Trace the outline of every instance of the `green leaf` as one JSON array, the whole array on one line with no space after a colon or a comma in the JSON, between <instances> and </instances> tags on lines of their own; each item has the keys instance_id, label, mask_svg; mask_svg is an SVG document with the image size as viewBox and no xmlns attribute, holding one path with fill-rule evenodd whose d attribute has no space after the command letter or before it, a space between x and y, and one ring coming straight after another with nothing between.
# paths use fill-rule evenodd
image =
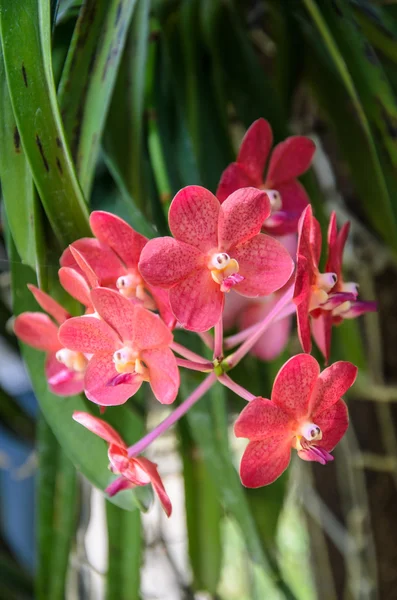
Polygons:
<instances>
[{"instance_id":1,"label":"green leaf","mask_svg":"<svg viewBox=\"0 0 397 600\"><path fill-rule=\"evenodd\" d=\"M43 353L22 344L21 348L23 357L27 366L34 390L45 418L66 454L77 468L94 486L103 491L114 478L108 469L106 444L99 438L74 421L72 415L74 411L83 411L98 415L98 410L96 406L81 396L76 396L64 398L56 396L49 391L44 374L45 357ZM10 249L14 312L17 315L24 311L35 310L35 302L25 284L34 282L34 275L30 268L21 264L14 245L12 243ZM140 438L143 432L143 419L133 411L131 406L120 406L115 409L109 408L103 417L107 421L131 444ZM147 487L139 488L134 492L130 490L124 491L109 499L112 503L132 511L138 504L142 509L150 503L151 491Z\"/></svg>"},{"instance_id":2,"label":"green leaf","mask_svg":"<svg viewBox=\"0 0 397 600\"><path fill-rule=\"evenodd\" d=\"M38 600L49 598L60 600L64 598L70 550L74 537L77 512L77 487L76 470L59 446L55 437L43 418L40 418L38 430L38 450L39 462L37 531L38 547L38 570L36 580L36 592Z\"/></svg>"},{"instance_id":3,"label":"green leaf","mask_svg":"<svg viewBox=\"0 0 397 600\"><path fill-rule=\"evenodd\" d=\"M51 64L51 38L49 4L46 0L27 0L23 3L0 0L0 30L8 85L20 137L40 198L52 227L62 247L80 237L89 234L87 209L74 170L69 149L66 142L57 103Z\"/></svg>"},{"instance_id":4,"label":"green leaf","mask_svg":"<svg viewBox=\"0 0 397 600\"><path fill-rule=\"evenodd\" d=\"M269 558L265 553L264 546L261 540L244 491L232 461L227 436L227 418L223 388L218 386L209 391L187 414L187 419L194 439L197 445L201 450L204 462L218 492L219 498L225 509L235 520L241 529L244 539L248 554L252 560L271 574L275 582L288 598L295 598L286 584L282 581L276 568L272 569Z\"/></svg>"},{"instance_id":5,"label":"green leaf","mask_svg":"<svg viewBox=\"0 0 397 600\"><path fill-rule=\"evenodd\" d=\"M149 18L150 0L137 0L137 4L135 9L121 62L112 100L109 110L103 142L108 166L121 191L128 197L143 211L147 214L147 186L144 175L143 160L144 151L143 144L143 134L145 94L145 82L149 37Z\"/></svg>"},{"instance_id":6,"label":"green leaf","mask_svg":"<svg viewBox=\"0 0 397 600\"><path fill-rule=\"evenodd\" d=\"M2 597L6 600L29 600L33 599L33 587L31 577L16 563L2 552L0 553L0 580L2 584Z\"/></svg>"},{"instance_id":7,"label":"green leaf","mask_svg":"<svg viewBox=\"0 0 397 600\"><path fill-rule=\"evenodd\" d=\"M194 587L198 590L205 590L215 596L219 581L222 558L221 529L221 522L222 512L216 488L208 472L208 468L202 458L196 445L193 441L185 418L180 422L178 430L181 445L180 449L183 463L183 469L189 554L194 578Z\"/></svg>"},{"instance_id":8,"label":"green leaf","mask_svg":"<svg viewBox=\"0 0 397 600\"><path fill-rule=\"evenodd\" d=\"M102 136L119 66L136 0L127 0L123 3L118 0L90 0L83 5L76 27L60 85L60 101L65 113L66 126L81 185L86 197L90 194Z\"/></svg>"},{"instance_id":9,"label":"green leaf","mask_svg":"<svg viewBox=\"0 0 397 600\"><path fill-rule=\"evenodd\" d=\"M356 87L356 82L353 78L345 59L329 25L329 21L325 19L314 0L304 0L304 4L313 23L321 37L323 46L320 51L318 39L314 39L314 48L323 58L325 49L333 65L347 92L354 109L355 119L349 118L345 123L347 129L354 126L357 120L362 133L363 145L357 143L357 139L351 137L350 144L354 144L354 148L358 151L366 150L365 159L366 169L362 169L362 162L360 171L366 171L361 177L371 178L371 187L376 191L375 195L370 194L368 188L361 198L365 209L369 218L378 232L390 245L393 249L397 250L397 226L389 193L366 111ZM319 93L332 95L334 91L329 79L322 90L319 85ZM310 35L307 20L302 17L301 25L308 35ZM337 104L332 106L332 110L346 111L348 107ZM323 78L326 65L321 59L321 71L318 78ZM373 209L373 197L377 197L377 210ZM357 177L356 182L361 178Z\"/></svg>"},{"instance_id":10,"label":"green leaf","mask_svg":"<svg viewBox=\"0 0 397 600\"><path fill-rule=\"evenodd\" d=\"M141 530L141 519L139 511L129 512L125 511L107 502L106 510L108 537L108 568L106 580L106 600L140 600L140 571L142 556L143 537Z\"/></svg>"}]
</instances>

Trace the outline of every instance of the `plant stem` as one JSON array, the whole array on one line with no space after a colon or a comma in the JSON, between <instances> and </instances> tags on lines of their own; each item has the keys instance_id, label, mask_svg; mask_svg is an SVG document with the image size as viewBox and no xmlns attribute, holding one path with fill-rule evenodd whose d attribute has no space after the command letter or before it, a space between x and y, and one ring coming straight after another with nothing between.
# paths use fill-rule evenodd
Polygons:
<instances>
[{"instance_id":1,"label":"plant stem","mask_svg":"<svg viewBox=\"0 0 397 600\"><path fill-rule=\"evenodd\" d=\"M154 440L167 430L187 412L212 386L216 382L216 377L214 373L211 373L192 393L189 397L156 427L144 437L129 448L128 453L130 457L136 456L143 452Z\"/></svg>"},{"instance_id":2,"label":"plant stem","mask_svg":"<svg viewBox=\"0 0 397 600\"><path fill-rule=\"evenodd\" d=\"M179 358L175 358L178 366L186 368L192 370L204 372L210 372L214 370L214 366L212 362L208 361L207 363L195 362L188 360Z\"/></svg>"},{"instance_id":3,"label":"plant stem","mask_svg":"<svg viewBox=\"0 0 397 600\"><path fill-rule=\"evenodd\" d=\"M228 376L228 375L224 374L220 376L219 375L218 379L221 383L238 395L249 402L249 401L253 400L256 396L235 382Z\"/></svg>"},{"instance_id":4,"label":"plant stem","mask_svg":"<svg viewBox=\"0 0 397 600\"><path fill-rule=\"evenodd\" d=\"M208 364L209 360L201 356L190 350L184 346L176 342L172 342L170 348L175 352L186 359L190 360L194 362L200 362L198 363Z\"/></svg>"},{"instance_id":5,"label":"plant stem","mask_svg":"<svg viewBox=\"0 0 397 600\"><path fill-rule=\"evenodd\" d=\"M224 339L224 346L226 349L230 349L245 341L249 336L255 332L260 324L260 322L258 322L239 332ZM296 311L296 305L292 303L286 306L268 325L269 326L288 316L293 315Z\"/></svg>"},{"instance_id":6,"label":"plant stem","mask_svg":"<svg viewBox=\"0 0 397 600\"><path fill-rule=\"evenodd\" d=\"M291 285L273 308L260 323L257 324L255 330L237 350L223 361L230 369L237 365L244 356L249 352L276 317L292 299L293 295L294 285Z\"/></svg>"},{"instance_id":7,"label":"plant stem","mask_svg":"<svg viewBox=\"0 0 397 600\"><path fill-rule=\"evenodd\" d=\"M219 321L215 326L214 331L214 356L213 354L214 359L220 359L223 355L223 320L222 315Z\"/></svg>"}]
</instances>

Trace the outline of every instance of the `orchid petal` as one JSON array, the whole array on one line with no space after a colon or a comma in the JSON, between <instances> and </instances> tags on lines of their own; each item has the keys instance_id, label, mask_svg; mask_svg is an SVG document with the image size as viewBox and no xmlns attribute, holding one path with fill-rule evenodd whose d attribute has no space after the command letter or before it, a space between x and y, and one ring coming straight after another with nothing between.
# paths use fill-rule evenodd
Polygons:
<instances>
[{"instance_id":1,"label":"orchid petal","mask_svg":"<svg viewBox=\"0 0 397 600\"><path fill-rule=\"evenodd\" d=\"M271 399L274 403L291 416L297 419L308 414L310 399L318 377L320 373L320 369L317 361L311 356L307 354L299 354L288 360L279 371L274 382Z\"/></svg>"},{"instance_id":2,"label":"orchid petal","mask_svg":"<svg viewBox=\"0 0 397 600\"><path fill-rule=\"evenodd\" d=\"M70 370L58 361L54 353L50 353L47 357L45 365L45 370L46 376L51 392L59 396L71 396L82 392L84 388L84 379L82 373L78 373Z\"/></svg>"},{"instance_id":3,"label":"orchid petal","mask_svg":"<svg viewBox=\"0 0 397 600\"><path fill-rule=\"evenodd\" d=\"M231 194L237 190L242 188L259 186L263 181L258 182L250 177L243 167L235 162L229 165L223 172L217 189L216 196L221 203L225 201L228 197Z\"/></svg>"},{"instance_id":4,"label":"orchid petal","mask_svg":"<svg viewBox=\"0 0 397 600\"><path fill-rule=\"evenodd\" d=\"M313 337L318 347L322 353L327 363L330 356L331 347L332 327L333 321L332 312L326 311L321 314L318 318L312 318L311 323L311 328Z\"/></svg>"},{"instance_id":5,"label":"orchid petal","mask_svg":"<svg viewBox=\"0 0 397 600\"><path fill-rule=\"evenodd\" d=\"M109 386L108 382L118 375L113 362L113 353L106 353L104 352L93 356L89 362L85 376L85 393L88 399L97 404L104 406L113 406L123 404L132 396L137 392L141 385L142 380L137 378L133 383L124 384L124 383L114 386Z\"/></svg>"},{"instance_id":6,"label":"orchid petal","mask_svg":"<svg viewBox=\"0 0 397 600\"><path fill-rule=\"evenodd\" d=\"M230 247L245 243L260 232L263 223L270 213L270 203L266 194L255 188L251 187L237 190L228 197L222 205L219 215L218 238L218 248L222 251L228 251Z\"/></svg>"},{"instance_id":7,"label":"orchid petal","mask_svg":"<svg viewBox=\"0 0 397 600\"><path fill-rule=\"evenodd\" d=\"M89 266L94 272L98 279L100 284L104 286L109 285L114 285L117 278L125 273L125 269L118 257L108 246L93 238L81 238L73 243L73 247L82 255ZM83 275L83 273L72 254L69 247L63 253L60 260L61 266L74 268Z\"/></svg>"},{"instance_id":8,"label":"orchid petal","mask_svg":"<svg viewBox=\"0 0 397 600\"><path fill-rule=\"evenodd\" d=\"M263 225L263 229L268 231L274 235L278 236L296 232L298 227L299 220L303 211L309 202L308 196L300 181L292 180L278 185L277 190L281 196L283 218L278 223L276 219L279 213L275 212Z\"/></svg>"},{"instance_id":9,"label":"orchid petal","mask_svg":"<svg viewBox=\"0 0 397 600\"><path fill-rule=\"evenodd\" d=\"M197 248L203 252L205 252L217 246L218 215L220 208L219 200L208 190L200 186L191 185L184 188L177 193L171 204L169 212L169 224L171 232L176 239Z\"/></svg>"},{"instance_id":10,"label":"orchid petal","mask_svg":"<svg viewBox=\"0 0 397 600\"><path fill-rule=\"evenodd\" d=\"M81 271L85 277L91 289L99 285L99 281L97 275L91 267L83 254L76 248L72 245L69 246L72 255Z\"/></svg>"},{"instance_id":11,"label":"orchid petal","mask_svg":"<svg viewBox=\"0 0 397 600\"><path fill-rule=\"evenodd\" d=\"M60 324L62 323L70 317L70 314L56 301L50 296L32 284L28 284L27 286L35 298L40 307L51 316Z\"/></svg>"},{"instance_id":12,"label":"orchid petal","mask_svg":"<svg viewBox=\"0 0 397 600\"><path fill-rule=\"evenodd\" d=\"M37 349L46 351L55 352L62 347L58 339L58 328L50 318L45 314L38 312L25 312L16 317L14 324L14 331L17 337L23 342Z\"/></svg>"},{"instance_id":13,"label":"orchid petal","mask_svg":"<svg viewBox=\"0 0 397 600\"><path fill-rule=\"evenodd\" d=\"M74 298L87 307L91 307L90 287L81 273L70 267L62 267L58 272L60 282L64 289Z\"/></svg>"},{"instance_id":14,"label":"orchid petal","mask_svg":"<svg viewBox=\"0 0 397 600\"><path fill-rule=\"evenodd\" d=\"M72 318L65 322L59 329L59 339L61 344L68 349L84 353L91 354L98 352L109 351L114 352L116 348L121 347L121 342L115 331L103 321L93 316L81 316Z\"/></svg>"},{"instance_id":15,"label":"orchid petal","mask_svg":"<svg viewBox=\"0 0 397 600\"><path fill-rule=\"evenodd\" d=\"M75 411L72 416L74 420L110 444L116 445L127 450L127 446L119 434L105 421L85 412L79 411Z\"/></svg>"},{"instance_id":16,"label":"orchid petal","mask_svg":"<svg viewBox=\"0 0 397 600\"><path fill-rule=\"evenodd\" d=\"M289 464L291 454L289 438L272 437L262 441L253 441L248 444L241 461L240 468L240 475L243 485L250 488L258 488L269 484L275 481L287 468Z\"/></svg>"},{"instance_id":17,"label":"orchid petal","mask_svg":"<svg viewBox=\"0 0 397 600\"><path fill-rule=\"evenodd\" d=\"M160 348L156 349L144 350L141 354L143 362L149 367L149 379L150 385L155 396L162 404L171 404L177 396L180 383L180 378L176 360L172 352L169 348Z\"/></svg>"},{"instance_id":18,"label":"orchid petal","mask_svg":"<svg viewBox=\"0 0 397 600\"><path fill-rule=\"evenodd\" d=\"M317 414L329 408L339 400L348 390L353 384L357 376L357 367L350 362L342 361L338 361L327 368L321 373L314 388L310 402L310 410L314 420Z\"/></svg>"},{"instance_id":19,"label":"orchid petal","mask_svg":"<svg viewBox=\"0 0 397 600\"><path fill-rule=\"evenodd\" d=\"M90 216L90 226L95 237L100 241L106 244L119 256L126 266L131 268L137 266L141 252L148 239L138 233L127 223L119 217L110 213L102 211L93 211Z\"/></svg>"},{"instance_id":20,"label":"orchid petal","mask_svg":"<svg viewBox=\"0 0 397 600\"><path fill-rule=\"evenodd\" d=\"M344 400L339 400L332 406L326 410L316 415L316 420L315 422L322 431L322 438L319 445L328 451L331 451L339 442L347 430L349 422L348 410Z\"/></svg>"},{"instance_id":21,"label":"orchid petal","mask_svg":"<svg viewBox=\"0 0 397 600\"><path fill-rule=\"evenodd\" d=\"M299 136L292 136L277 145L274 149L271 156L266 180L266 184L271 188L277 189L277 185L295 178L304 173L310 166L316 147L313 141L307 137Z\"/></svg>"},{"instance_id":22,"label":"orchid petal","mask_svg":"<svg viewBox=\"0 0 397 600\"><path fill-rule=\"evenodd\" d=\"M292 418L270 400L259 397L249 402L240 414L234 425L234 432L236 437L243 437L254 441L275 436L279 436L288 435L288 431Z\"/></svg>"},{"instance_id":23,"label":"orchid petal","mask_svg":"<svg viewBox=\"0 0 397 600\"><path fill-rule=\"evenodd\" d=\"M105 490L105 493L107 493L109 497L112 497L121 491L122 491L136 487L132 482L123 477L119 477L113 481Z\"/></svg>"},{"instance_id":24,"label":"orchid petal","mask_svg":"<svg viewBox=\"0 0 397 600\"><path fill-rule=\"evenodd\" d=\"M167 326L171 330L175 327L176 323L176 319L171 309L169 298L169 294L168 290L167 290L147 284L147 288L154 300L161 317Z\"/></svg>"},{"instance_id":25,"label":"orchid petal","mask_svg":"<svg viewBox=\"0 0 397 600\"><path fill-rule=\"evenodd\" d=\"M147 243L142 252L139 263L139 269L142 276L150 285L157 286L164 288L169 288L183 280L196 269L202 260L202 254L197 248L174 239L170 237L164 237L151 240Z\"/></svg>"},{"instance_id":26,"label":"orchid petal","mask_svg":"<svg viewBox=\"0 0 397 600\"><path fill-rule=\"evenodd\" d=\"M140 457L135 459L135 460L148 475L149 476L155 492L157 495L167 516L170 517L172 512L172 507L171 502L168 495L165 490L163 483L157 470L157 465L144 457Z\"/></svg>"},{"instance_id":27,"label":"orchid petal","mask_svg":"<svg viewBox=\"0 0 397 600\"><path fill-rule=\"evenodd\" d=\"M173 337L170 331L159 316L149 311L140 305L135 305L135 322L133 335L131 339L133 345L138 349L152 349L164 346L168 346L172 341Z\"/></svg>"},{"instance_id":28,"label":"orchid petal","mask_svg":"<svg viewBox=\"0 0 397 600\"><path fill-rule=\"evenodd\" d=\"M170 289L169 295L171 307L177 319L185 329L199 332L206 331L215 325L221 317L224 303L224 295L220 290L220 285L213 280L209 271L206 267L197 270L192 273L177 285Z\"/></svg>"},{"instance_id":29,"label":"orchid petal","mask_svg":"<svg viewBox=\"0 0 397 600\"><path fill-rule=\"evenodd\" d=\"M96 288L91 291L91 298L93 306L102 319L111 327L116 331L121 340L132 340L136 323L135 314L135 305L130 300L123 296L117 291L106 288Z\"/></svg>"},{"instance_id":30,"label":"orchid petal","mask_svg":"<svg viewBox=\"0 0 397 600\"><path fill-rule=\"evenodd\" d=\"M263 180L263 173L273 141L272 129L269 123L265 119L261 118L253 122L243 138L238 156L237 162L242 165L249 176L256 182L255 185L260 186Z\"/></svg>"},{"instance_id":31,"label":"orchid petal","mask_svg":"<svg viewBox=\"0 0 397 600\"><path fill-rule=\"evenodd\" d=\"M286 249L275 239L263 234L259 234L244 244L233 249L232 256L239 264L239 274L246 279L234 287L235 291L245 296L253 297L271 294L282 287L289 279L294 269L294 264Z\"/></svg>"}]
</instances>

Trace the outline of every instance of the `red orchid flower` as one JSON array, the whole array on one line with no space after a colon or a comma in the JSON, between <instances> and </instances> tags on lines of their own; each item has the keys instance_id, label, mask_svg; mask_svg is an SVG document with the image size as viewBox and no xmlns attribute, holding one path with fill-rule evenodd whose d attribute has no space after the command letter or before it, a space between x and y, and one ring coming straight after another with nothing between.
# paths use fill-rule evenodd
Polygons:
<instances>
[{"instance_id":1,"label":"red orchid flower","mask_svg":"<svg viewBox=\"0 0 397 600\"><path fill-rule=\"evenodd\" d=\"M103 439L109 444L108 455L112 472L122 475L105 489L110 497L123 490L145 485L152 484L154 491L157 495L167 516L170 517L172 510L172 506L163 484L157 470L157 465L144 457L137 458L128 456L128 448L126 444L117 432L106 422L85 412L75 411L73 414L73 419Z\"/></svg>"},{"instance_id":2,"label":"red orchid flower","mask_svg":"<svg viewBox=\"0 0 397 600\"><path fill-rule=\"evenodd\" d=\"M42 309L46 311L54 320L47 315L40 312L25 312L16 317L14 324L14 331L18 338L25 343L37 349L47 352L47 357L45 367L46 377L51 391L55 394L62 396L68 396L80 393L83 389L83 383L84 373L88 362L83 353L71 351L62 346L58 338L58 330L60 325L70 318L69 313L57 302L44 292L33 285L27 285Z\"/></svg>"},{"instance_id":3,"label":"red orchid flower","mask_svg":"<svg viewBox=\"0 0 397 600\"><path fill-rule=\"evenodd\" d=\"M348 362L338 361L320 373L318 362L310 355L300 354L289 359L280 370L274 382L271 399L257 398L253 400L245 407L236 421L234 430L237 437L249 438L249 443L241 460L240 473L242 483L248 487L259 487L273 483L289 466L292 447L296 449L301 459L325 464L334 459L330 453L346 432L348 425L348 413L346 405L341 398L354 383L357 373L357 367Z\"/></svg>"},{"instance_id":4,"label":"red orchid flower","mask_svg":"<svg viewBox=\"0 0 397 600\"><path fill-rule=\"evenodd\" d=\"M261 225L270 212L270 205L266 194L254 188L246 188L235 192L221 205L213 194L201 186L188 186L178 192L171 204L169 212L169 225L174 238L166 237L150 240L142 251L139 266L142 275L150 284L168 289L171 308L178 321L187 329L200 332L208 330L218 322L222 314L224 303L224 295L232 289L243 296L253 297L270 294L286 283L293 269L293 263L286 250L277 240L260 233Z\"/></svg>"},{"instance_id":5,"label":"red orchid flower","mask_svg":"<svg viewBox=\"0 0 397 600\"><path fill-rule=\"evenodd\" d=\"M353 318L365 312L376 310L376 302L362 302L357 300L358 292L358 284L344 281L341 273L343 251L349 229L349 224L345 225L337 235L335 213L331 217L328 235L328 257L325 274L320 273L318 267L321 251L321 230L318 222L313 216L311 206L307 206L301 217L297 255L297 266L294 295L294 301L297 306L298 331L303 350L307 352L311 352L311 328L317 344L328 361L330 353L332 326L341 322L343 318Z\"/></svg>"},{"instance_id":6,"label":"red orchid flower","mask_svg":"<svg viewBox=\"0 0 397 600\"><path fill-rule=\"evenodd\" d=\"M147 242L147 238L138 233L122 219L110 213L102 211L93 211L90 216L90 225L95 238L83 238L73 243L63 254L61 258L62 267L59 274L63 286L75 297L79 296L80 301L86 297L86 290L82 288L82 282L70 273L71 269L82 277L91 289L97 286L108 287L112 289L118 289L121 294L128 298L140 301L144 307L153 310L158 309L165 323L172 329L175 325L175 318L170 309L168 298L168 294L165 290L154 287L145 282L138 270L138 263L142 249Z\"/></svg>"},{"instance_id":7,"label":"red orchid flower","mask_svg":"<svg viewBox=\"0 0 397 600\"><path fill-rule=\"evenodd\" d=\"M272 131L269 123L263 119L259 119L253 123L244 136L236 162L229 165L223 173L217 191L217 197L222 202L232 193L240 188L249 187L255 187L267 192L272 206L272 212L263 225L263 229L268 233L279 235L296 232L298 221L302 212L309 202L306 191L296 178L301 175L309 168L315 151L315 144L309 138L301 136L293 136L278 144L274 149L270 158L266 176L263 175L272 145L273 140Z\"/></svg>"},{"instance_id":8,"label":"red orchid flower","mask_svg":"<svg viewBox=\"0 0 397 600\"><path fill-rule=\"evenodd\" d=\"M114 290L106 288L96 288L91 291L91 300L96 313L100 318L93 316L83 316L69 319L60 327L59 340L68 349L93 355L88 364L84 380L84 387L87 398L101 406L110 406L122 404L138 391L143 381L148 381L156 398L163 404L173 403L177 395L179 386L179 373L175 357L169 347L173 339L171 332L160 318L139 304L134 304Z\"/></svg>"}]
</instances>

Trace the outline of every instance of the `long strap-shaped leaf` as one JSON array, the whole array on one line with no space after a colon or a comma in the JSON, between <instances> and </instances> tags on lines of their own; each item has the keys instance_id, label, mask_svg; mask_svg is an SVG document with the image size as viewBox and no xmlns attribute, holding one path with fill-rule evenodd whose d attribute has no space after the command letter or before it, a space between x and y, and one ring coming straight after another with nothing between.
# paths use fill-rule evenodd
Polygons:
<instances>
[{"instance_id":1,"label":"long strap-shaped leaf","mask_svg":"<svg viewBox=\"0 0 397 600\"><path fill-rule=\"evenodd\" d=\"M75 469L60 447L54 435L42 416L38 428L38 445L39 467L37 502L38 507L37 516L38 566L36 581L36 594L37 600L45 600L49 597L53 600L62 600L65 595L65 583L69 560L69 554L75 531L77 482Z\"/></svg>"},{"instance_id":2,"label":"long strap-shaped leaf","mask_svg":"<svg viewBox=\"0 0 397 600\"><path fill-rule=\"evenodd\" d=\"M103 131L129 26L135 5L137 0L87 0L82 9L75 31L60 85L60 103L65 112L67 132L70 139L77 170L83 191L88 196L91 189Z\"/></svg>"},{"instance_id":3,"label":"long strap-shaped leaf","mask_svg":"<svg viewBox=\"0 0 397 600\"><path fill-rule=\"evenodd\" d=\"M329 54L350 97L366 138L368 146L368 160L371 164L376 180L377 197L376 198L377 207L374 211L374 199L370 197L363 197L362 201L376 229L390 245L397 252L397 225L384 176L366 112L365 111L348 67L327 23L314 0L302 0L314 24L318 31Z\"/></svg>"},{"instance_id":4,"label":"long strap-shaped leaf","mask_svg":"<svg viewBox=\"0 0 397 600\"><path fill-rule=\"evenodd\" d=\"M106 511L108 534L108 568L106 582L106 600L140 600L140 570L142 554L143 537L141 530L141 517L139 511L127 512L109 503L106 507Z\"/></svg>"},{"instance_id":5,"label":"long strap-shaped leaf","mask_svg":"<svg viewBox=\"0 0 397 600\"><path fill-rule=\"evenodd\" d=\"M0 0L0 29L7 79L18 129L22 144L31 168L33 178L49 220L58 239L63 246L79 237L89 234L87 211L82 193L73 166L68 146L65 139L58 107L52 73L50 26L50 9L48 0L26 0L22 2L10 2L6 0Z\"/></svg>"}]
</instances>

